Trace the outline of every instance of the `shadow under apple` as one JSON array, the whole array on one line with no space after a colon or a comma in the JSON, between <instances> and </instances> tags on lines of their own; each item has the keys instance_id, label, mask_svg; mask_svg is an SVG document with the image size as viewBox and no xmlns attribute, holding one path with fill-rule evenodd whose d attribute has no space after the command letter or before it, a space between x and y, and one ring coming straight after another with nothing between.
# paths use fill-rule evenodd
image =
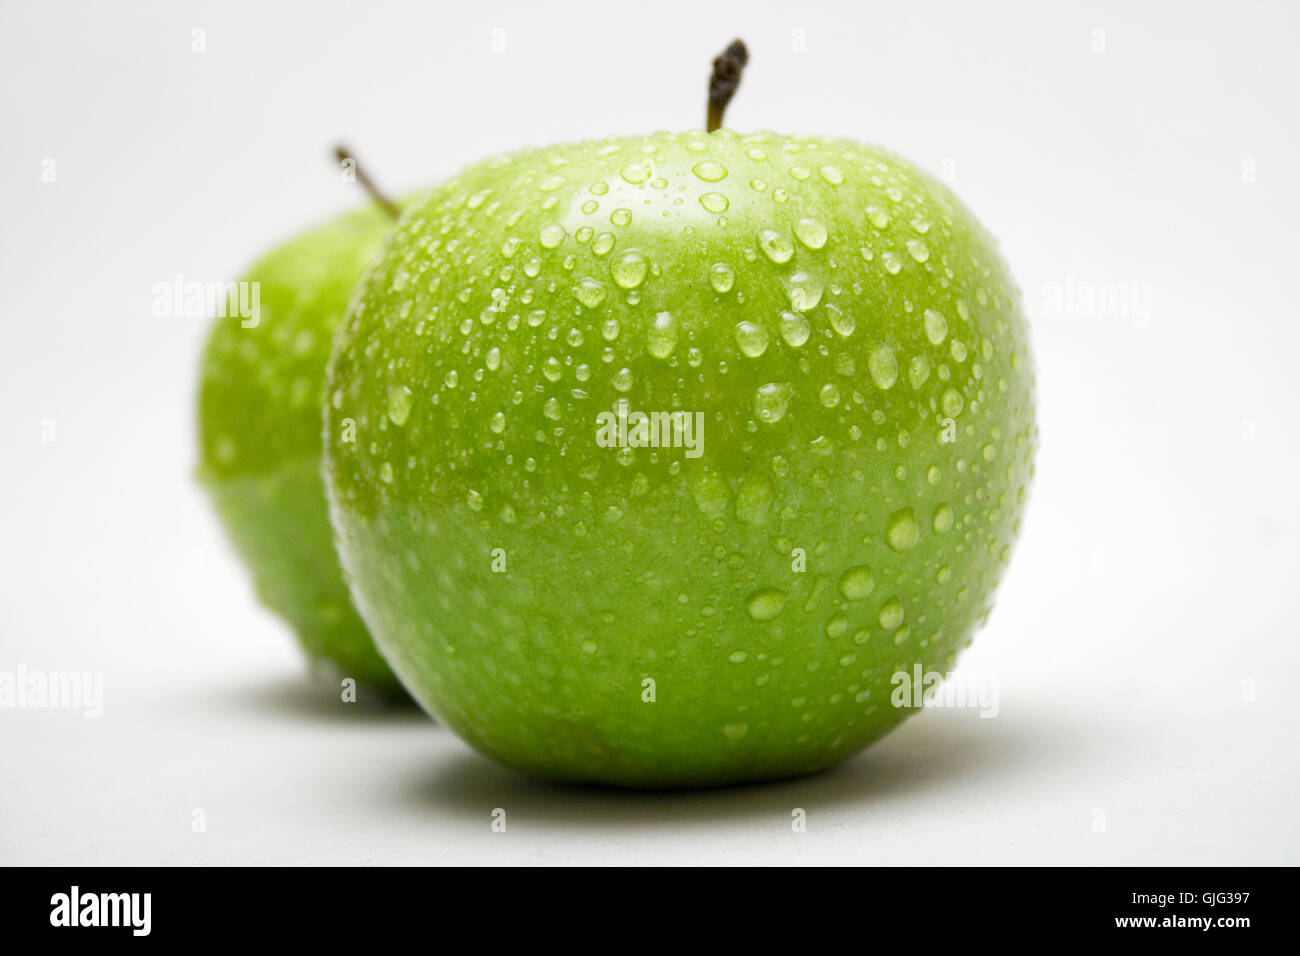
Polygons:
<instances>
[{"instance_id":1,"label":"shadow under apple","mask_svg":"<svg viewBox=\"0 0 1300 956\"><path fill-rule=\"evenodd\" d=\"M1081 753L1105 744L1095 730L1040 714L982 719L970 712L933 710L916 717L863 753L821 773L783 781L696 790L631 790L609 787L559 784L522 775L468 750L458 752L431 768L414 773L404 786L387 781L381 799L398 802L398 812L455 816L487 827L494 807L507 810L511 826L538 823L552 829L589 831L594 828L671 827L723 820L789 817L793 807L803 807L809 814L846 805L889 804L927 791L970 785L977 776L989 777L1008 787L1019 774L1073 760Z\"/></svg>"}]
</instances>

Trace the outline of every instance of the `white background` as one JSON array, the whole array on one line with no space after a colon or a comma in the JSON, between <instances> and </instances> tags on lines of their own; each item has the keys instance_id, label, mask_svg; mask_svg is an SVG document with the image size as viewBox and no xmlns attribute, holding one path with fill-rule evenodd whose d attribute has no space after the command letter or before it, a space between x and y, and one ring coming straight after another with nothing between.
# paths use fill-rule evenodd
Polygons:
<instances>
[{"instance_id":1,"label":"white background","mask_svg":"<svg viewBox=\"0 0 1300 956\"><path fill-rule=\"evenodd\" d=\"M68 711L0 710L0 863L671 863L1298 863L1297 544L1297 223L1300 219L1295 5L1227 0L1180 3L898 2L698 3L175 2L4 2L0 16L0 669L103 671L104 715L96 721ZM753 60L727 120L734 128L838 134L884 144L946 178L996 235L1024 290L1037 355L1042 449L1024 534L990 623L961 662L960 675L997 675L1000 716L934 710L832 773L794 783L691 794L632 794L546 787L498 768L419 715L346 708L306 679L290 635L258 605L193 478L195 365L207 322L152 317L151 287L172 277L231 279L265 248L360 200L328 156L334 140L346 141L394 193L437 181L482 156L532 143L700 125L709 59L736 34L748 40ZM1141 316L1051 307L1052 288L1135 283L1151 297ZM793 808L807 810L807 832L791 832ZM495 807L507 809L507 832L489 829ZM206 30L206 52L192 52L194 29ZM192 832L193 810L206 813L207 832Z\"/></svg>"}]
</instances>

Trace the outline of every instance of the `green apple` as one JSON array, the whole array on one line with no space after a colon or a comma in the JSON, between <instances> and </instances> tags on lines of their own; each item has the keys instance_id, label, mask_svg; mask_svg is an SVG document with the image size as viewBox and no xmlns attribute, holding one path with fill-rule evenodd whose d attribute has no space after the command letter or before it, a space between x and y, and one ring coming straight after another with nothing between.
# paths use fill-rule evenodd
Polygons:
<instances>
[{"instance_id":1,"label":"green apple","mask_svg":"<svg viewBox=\"0 0 1300 956\"><path fill-rule=\"evenodd\" d=\"M354 609L334 550L321 474L321 418L325 373L333 336L365 269L393 229L393 217L374 204L313 230L285 244L258 261L245 276L248 302L258 301L257 315L235 315L215 321L203 355L199 399L199 478L210 493L227 532L250 569L260 599L292 625L311 660L334 665L341 675L389 690L397 684Z\"/></svg>"},{"instance_id":2,"label":"green apple","mask_svg":"<svg viewBox=\"0 0 1300 956\"><path fill-rule=\"evenodd\" d=\"M947 672L988 612L1020 524L1036 439L1032 366L1018 292L990 236L946 187L885 150L838 139L723 131L598 140L522 151L473 166L409 211L355 299L331 357L326 415L326 482L340 553L362 615L403 682L438 719L481 751L521 770L556 778L644 786L706 785L802 774L835 764L881 736L914 711L890 703L895 673Z\"/></svg>"}]
</instances>

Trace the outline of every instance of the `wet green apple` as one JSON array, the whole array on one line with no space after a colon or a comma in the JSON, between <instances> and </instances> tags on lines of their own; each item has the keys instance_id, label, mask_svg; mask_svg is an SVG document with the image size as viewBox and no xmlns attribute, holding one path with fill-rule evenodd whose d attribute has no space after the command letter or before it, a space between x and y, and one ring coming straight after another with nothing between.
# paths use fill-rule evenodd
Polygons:
<instances>
[{"instance_id":1,"label":"wet green apple","mask_svg":"<svg viewBox=\"0 0 1300 956\"><path fill-rule=\"evenodd\" d=\"M340 550L360 611L401 679L432 713L479 750L521 770L561 779L645 786L692 786L788 776L828 767L871 743L914 711L890 705L893 674L948 671L987 614L1019 529L1035 444L1032 364L1017 291L991 237L945 186L883 149L835 139L720 131L608 139L527 150L474 165L406 213L350 310L329 365L325 479Z\"/></svg>"},{"instance_id":2,"label":"wet green apple","mask_svg":"<svg viewBox=\"0 0 1300 956\"><path fill-rule=\"evenodd\" d=\"M364 270L393 229L393 217L373 204L315 229L281 246L256 263L242 281L249 284L243 302L258 304L257 313L216 319L203 355L199 396L199 477L211 495L226 531L251 571L260 600L291 624L309 658L346 676L383 688L396 688L396 681L352 606L334 549L321 476L321 413L325 372L333 337Z\"/></svg>"}]
</instances>

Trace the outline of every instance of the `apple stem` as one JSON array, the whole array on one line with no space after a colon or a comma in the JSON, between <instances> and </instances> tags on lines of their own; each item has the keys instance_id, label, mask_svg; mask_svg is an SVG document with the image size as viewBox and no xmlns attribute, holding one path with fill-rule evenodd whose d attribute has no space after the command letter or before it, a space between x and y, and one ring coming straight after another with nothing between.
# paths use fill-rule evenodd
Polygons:
<instances>
[{"instance_id":1,"label":"apple stem","mask_svg":"<svg viewBox=\"0 0 1300 956\"><path fill-rule=\"evenodd\" d=\"M400 217L400 208L379 189L352 154L351 150L339 144L335 149L335 155L340 163L350 162L357 181L375 203L394 219Z\"/></svg>"},{"instance_id":2,"label":"apple stem","mask_svg":"<svg viewBox=\"0 0 1300 956\"><path fill-rule=\"evenodd\" d=\"M711 133L721 128L725 111L739 86L743 70L749 59L748 51L742 40L736 39L717 57L713 60L713 68L709 83L708 109L706 130Z\"/></svg>"}]
</instances>

